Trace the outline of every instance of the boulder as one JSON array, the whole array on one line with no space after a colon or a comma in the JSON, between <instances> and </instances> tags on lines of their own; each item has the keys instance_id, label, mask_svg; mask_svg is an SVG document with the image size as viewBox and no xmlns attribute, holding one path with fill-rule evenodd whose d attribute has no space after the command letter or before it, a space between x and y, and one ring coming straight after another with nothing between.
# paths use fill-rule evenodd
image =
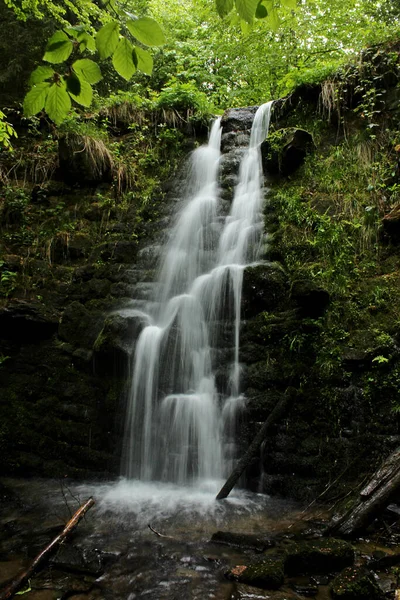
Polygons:
<instances>
[{"instance_id":1,"label":"boulder","mask_svg":"<svg viewBox=\"0 0 400 600\"><path fill-rule=\"evenodd\" d=\"M259 552L263 552L269 548L273 547L276 543L274 541L267 537L249 534L243 534L230 532L218 531L212 535L211 543L216 543L244 549L250 549Z\"/></svg>"},{"instance_id":2,"label":"boulder","mask_svg":"<svg viewBox=\"0 0 400 600\"><path fill-rule=\"evenodd\" d=\"M289 175L296 171L304 162L306 155L315 149L315 145L311 134L304 130L290 127L285 129L280 129L270 134L261 146L263 168L265 175L285 176Z\"/></svg>"},{"instance_id":3,"label":"boulder","mask_svg":"<svg viewBox=\"0 0 400 600\"><path fill-rule=\"evenodd\" d=\"M275 309L282 309L288 297L288 286L286 274L279 263L267 263L249 267L245 269L243 277L242 296L242 305L243 317L247 319L252 317L263 311L271 311Z\"/></svg>"},{"instance_id":4,"label":"boulder","mask_svg":"<svg viewBox=\"0 0 400 600\"><path fill-rule=\"evenodd\" d=\"M337 571L354 564L355 554L353 546L348 542L331 538L317 540L291 544L287 549L287 555L285 563L285 573L291 576L301 574L328 573L333 571Z\"/></svg>"},{"instance_id":5,"label":"boulder","mask_svg":"<svg viewBox=\"0 0 400 600\"><path fill-rule=\"evenodd\" d=\"M47 308L39 302L18 300L12 302L7 306L0 309L0 338L5 339L11 339L15 341L26 343L35 343L51 337L57 330L59 322L59 314Z\"/></svg>"},{"instance_id":6,"label":"boulder","mask_svg":"<svg viewBox=\"0 0 400 600\"><path fill-rule=\"evenodd\" d=\"M395 241L400 241L400 204L396 205L390 212L383 217L382 222L383 227L384 231L389 237Z\"/></svg>"},{"instance_id":7,"label":"boulder","mask_svg":"<svg viewBox=\"0 0 400 600\"><path fill-rule=\"evenodd\" d=\"M126 309L109 315L106 319L103 327L94 343L94 355L96 367L96 372L100 369L107 372L110 368L114 369L116 365L123 368L126 367L127 363L132 357L135 346L135 342L146 323L144 316L137 311Z\"/></svg>"},{"instance_id":8,"label":"boulder","mask_svg":"<svg viewBox=\"0 0 400 600\"><path fill-rule=\"evenodd\" d=\"M222 118L221 123L223 134L230 132L242 131L251 129L254 118L256 112L258 107L235 108L227 110L224 114Z\"/></svg>"},{"instance_id":9,"label":"boulder","mask_svg":"<svg viewBox=\"0 0 400 600\"><path fill-rule=\"evenodd\" d=\"M290 295L291 299L297 304L301 311L301 317L317 318L323 315L330 301L330 296L328 291L317 285L313 282L308 280L297 280L292 283Z\"/></svg>"},{"instance_id":10,"label":"boulder","mask_svg":"<svg viewBox=\"0 0 400 600\"><path fill-rule=\"evenodd\" d=\"M362 567L348 567L333 580L331 587L331 591L332 597L336 600L379 600L385 596L380 589L371 572Z\"/></svg>"},{"instance_id":11,"label":"boulder","mask_svg":"<svg viewBox=\"0 0 400 600\"><path fill-rule=\"evenodd\" d=\"M226 577L235 581L264 589L276 590L283 585L284 579L283 560L281 556L265 556L262 560L247 565L239 565L234 567L225 574Z\"/></svg>"},{"instance_id":12,"label":"boulder","mask_svg":"<svg viewBox=\"0 0 400 600\"><path fill-rule=\"evenodd\" d=\"M98 335L102 328L104 322L104 318L100 312L91 312L79 302L75 301L68 305L63 313L59 327L59 337L63 340L77 346L85 348L91 349Z\"/></svg>"}]
</instances>

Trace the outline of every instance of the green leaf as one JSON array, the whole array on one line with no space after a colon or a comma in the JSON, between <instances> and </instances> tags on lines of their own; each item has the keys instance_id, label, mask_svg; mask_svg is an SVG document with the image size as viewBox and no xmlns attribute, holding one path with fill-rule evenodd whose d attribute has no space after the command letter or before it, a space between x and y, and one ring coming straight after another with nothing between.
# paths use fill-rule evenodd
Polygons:
<instances>
[{"instance_id":1,"label":"green leaf","mask_svg":"<svg viewBox=\"0 0 400 600\"><path fill-rule=\"evenodd\" d=\"M276 31L279 28L280 22L278 11L274 8L273 8L268 11L268 20L272 31Z\"/></svg>"},{"instance_id":2,"label":"green leaf","mask_svg":"<svg viewBox=\"0 0 400 600\"><path fill-rule=\"evenodd\" d=\"M112 59L113 65L115 69L124 79L129 80L132 76L136 70L133 58L133 47L129 40L122 38L119 43L113 55Z\"/></svg>"},{"instance_id":3,"label":"green leaf","mask_svg":"<svg viewBox=\"0 0 400 600\"><path fill-rule=\"evenodd\" d=\"M261 0L258 5L256 11L255 16L260 19L264 18L268 16L268 11L265 5Z\"/></svg>"},{"instance_id":4,"label":"green leaf","mask_svg":"<svg viewBox=\"0 0 400 600\"><path fill-rule=\"evenodd\" d=\"M54 75L54 71L51 67L47 66L39 66L31 73L29 81L29 84L32 85L45 81L45 80L50 78Z\"/></svg>"},{"instance_id":5,"label":"green leaf","mask_svg":"<svg viewBox=\"0 0 400 600\"><path fill-rule=\"evenodd\" d=\"M103 26L97 33L95 43L101 59L105 59L112 55L117 47L119 40L119 25L115 20Z\"/></svg>"},{"instance_id":6,"label":"green leaf","mask_svg":"<svg viewBox=\"0 0 400 600\"><path fill-rule=\"evenodd\" d=\"M154 20L148 17L143 17L141 18L127 21L126 24L131 34L139 41L145 45L150 46L158 46L164 44L166 40L165 36L159 24Z\"/></svg>"},{"instance_id":7,"label":"green leaf","mask_svg":"<svg viewBox=\"0 0 400 600\"><path fill-rule=\"evenodd\" d=\"M66 33L60 30L55 32L48 42L46 47L46 51L44 55L43 60L56 64L63 62L68 59L73 49L73 43L67 35Z\"/></svg>"},{"instance_id":8,"label":"green leaf","mask_svg":"<svg viewBox=\"0 0 400 600\"><path fill-rule=\"evenodd\" d=\"M134 53L136 53L137 61L137 68L144 73L148 75L152 75L153 65L153 58L149 52L139 47L135 47Z\"/></svg>"},{"instance_id":9,"label":"green leaf","mask_svg":"<svg viewBox=\"0 0 400 600\"><path fill-rule=\"evenodd\" d=\"M79 96L81 89L81 82L79 78L75 73L72 74L66 78L65 82L66 82L67 91L75 96Z\"/></svg>"},{"instance_id":10,"label":"green leaf","mask_svg":"<svg viewBox=\"0 0 400 600\"><path fill-rule=\"evenodd\" d=\"M64 81L52 84L48 92L45 105L45 109L48 115L57 125L61 124L68 114L68 113L71 108L71 99L66 89L66 85Z\"/></svg>"},{"instance_id":11,"label":"green leaf","mask_svg":"<svg viewBox=\"0 0 400 600\"><path fill-rule=\"evenodd\" d=\"M83 25L77 25L79 26L74 26L64 29L65 32L76 39L78 38L78 34L84 32L84 28Z\"/></svg>"},{"instance_id":12,"label":"green leaf","mask_svg":"<svg viewBox=\"0 0 400 600\"><path fill-rule=\"evenodd\" d=\"M40 112L44 108L46 100L47 95L51 86L50 82L42 82L35 85L26 95L24 99L23 106L24 116L32 116Z\"/></svg>"},{"instance_id":13,"label":"green leaf","mask_svg":"<svg viewBox=\"0 0 400 600\"><path fill-rule=\"evenodd\" d=\"M96 52L96 44L95 40L91 35L86 32L85 32L78 34L77 39L80 43L79 47L81 52L82 52L86 49L92 52Z\"/></svg>"},{"instance_id":14,"label":"green leaf","mask_svg":"<svg viewBox=\"0 0 400 600\"><path fill-rule=\"evenodd\" d=\"M235 0L235 4L239 14L241 18L245 20L247 23L251 24L255 15L258 3L259 0Z\"/></svg>"},{"instance_id":15,"label":"green leaf","mask_svg":"<svg viewBox=\"0 0 400 600\"><path fill-rule=\"evenodd\" d=\"M297 8L297 0L281 0L282 6L284 6L292 10L296 10Z\"/></svg>"},{"instance_id":16,"label":"green leaf","mask_svg":"<svg viewBox=\"0 0 400 600\"><path fill-rule=\"evenodd\" d=\"M233 8L234 4L234 0L216 0L216 8L218 13L221 18L227 15Z\"/></svg>"},{"instance_id":17,"label":"green leaf","mask_svg":"<svg viewBox=\"0 0 400 600\"><path fill-rule=\"evenodd\" d=\"M88 107L91 105L93 97L93 90L91 86L88 82L83 79L80 79L80 89L78 94L74 94L74 93L68 90L71 97L78 103L86 107Z\"/></svg>"},{"instance_id":18,"label":"green leaf","mask_svg":"<svg viewBox=\"0 0 400 600\"><path fill-rule=\"evenodd\" d=\"M102 78L101 70L98 64L93 61L89 59L81 59L73 62L72 68L78 76L82 78L91 84L95 84L99 82Z\"/></svg>"}]
</instances>

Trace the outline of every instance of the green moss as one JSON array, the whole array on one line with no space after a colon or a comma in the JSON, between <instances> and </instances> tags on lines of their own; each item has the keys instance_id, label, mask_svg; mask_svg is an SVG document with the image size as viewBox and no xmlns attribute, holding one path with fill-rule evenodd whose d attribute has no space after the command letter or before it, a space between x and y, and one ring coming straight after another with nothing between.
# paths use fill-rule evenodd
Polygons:
<instances>
[{"instance_id":1,"label":"green moss","mask_svg":"<svg viewBox=\"0 0 400 600\"><path fill-rule=\"evenodd\" d=\"M384 596L381 591L374 578L372 573L363 568L357 567L349 567L337 576L332 583L331 588L332 597L336 600L378 600Z\"/></svg>"},{"instance_id":2,"label":"green moss","mask_svg":"<svg viewBox=\"0 0 400 600\"><path fill-rule=\"evenodd\" d=\"M277 555L264 558L258 562L250 564L244 568L242 567L237 567L233 569L227 574L228 578L234 579L242 583L266 589L278 589L282 585L284 580L283 559Z\"/></svg>"},{"instance_id":3,"label":"green moss","mask_svg":"<svg viewBox=\"0 0 400 600\"><path fill-rule=\"evenodd\" d=\"M355 554L354 548L347 542L330 538L308 542L303 542L291 544L286 548L285 572L290 575L306 574L311 573L327 573L340 570L354 563Z\"/></svg>"}]
</instances>

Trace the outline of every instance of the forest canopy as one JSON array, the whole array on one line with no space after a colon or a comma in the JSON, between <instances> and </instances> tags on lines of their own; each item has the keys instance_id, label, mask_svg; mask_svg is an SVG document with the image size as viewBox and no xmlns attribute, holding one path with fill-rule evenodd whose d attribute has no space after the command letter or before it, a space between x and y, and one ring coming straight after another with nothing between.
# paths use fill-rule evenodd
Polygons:
<instances>
[{"instance_id":1,"label":"forest canopy","mask_svg":"<svg viewBox=\"0 0 400 600\"><path fill-rule=\"evenodd\" d=\"M1 59L0 82L2 89L0 107L23 102L25 116L31 116L44 111L57 124L61 124L70 112L86 110L113 94L132 93L138 102L151 100L163 91L172 103L174 97L190 95L210 104L216 112L230 106L255 104L286 94L299 84L317 82L347 63L364 47L397 36L399 29L400 1L339 0L177 0L167 3L156 0L89 2L85 0L5 0L0 4L1 30L0 43ZM0 118L0 141L10 137L10 125Z\"/></svg>"}]
</instances>

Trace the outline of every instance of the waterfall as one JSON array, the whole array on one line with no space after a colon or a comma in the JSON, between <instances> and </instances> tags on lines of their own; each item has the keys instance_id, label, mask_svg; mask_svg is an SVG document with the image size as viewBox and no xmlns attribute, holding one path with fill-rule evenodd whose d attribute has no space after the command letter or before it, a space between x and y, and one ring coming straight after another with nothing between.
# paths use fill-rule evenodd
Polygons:
<instances>
[{"instance_id":1,"label":"waterfall","mask_svg":"<svg viewBox=\"0 0 400 600\"><path fill-rule=\"evenodd\" d=\"M260 146L268 131L272 101L259 108L254 118L249 145L240 164L239 177L229 215L224 218L219 214L218 170L220 159L221 128L220 119L214 121L207 145L198 148L192 155L187 197L177 217L171 236L163 251L164 258L159 271L157 294L146 310L145 325L136 343L125 430L124 473L127 477L148 481L167 481L182 484L205 479L221 479L230 467L237 411L244 400L240 393L239 337L242 281L244 268L259 260L263 228L262 206L264 196ZM216 383L214 353L221 332L232 327L232 359L228 381L222 390Z\"/></svg>"}]
</instances>

